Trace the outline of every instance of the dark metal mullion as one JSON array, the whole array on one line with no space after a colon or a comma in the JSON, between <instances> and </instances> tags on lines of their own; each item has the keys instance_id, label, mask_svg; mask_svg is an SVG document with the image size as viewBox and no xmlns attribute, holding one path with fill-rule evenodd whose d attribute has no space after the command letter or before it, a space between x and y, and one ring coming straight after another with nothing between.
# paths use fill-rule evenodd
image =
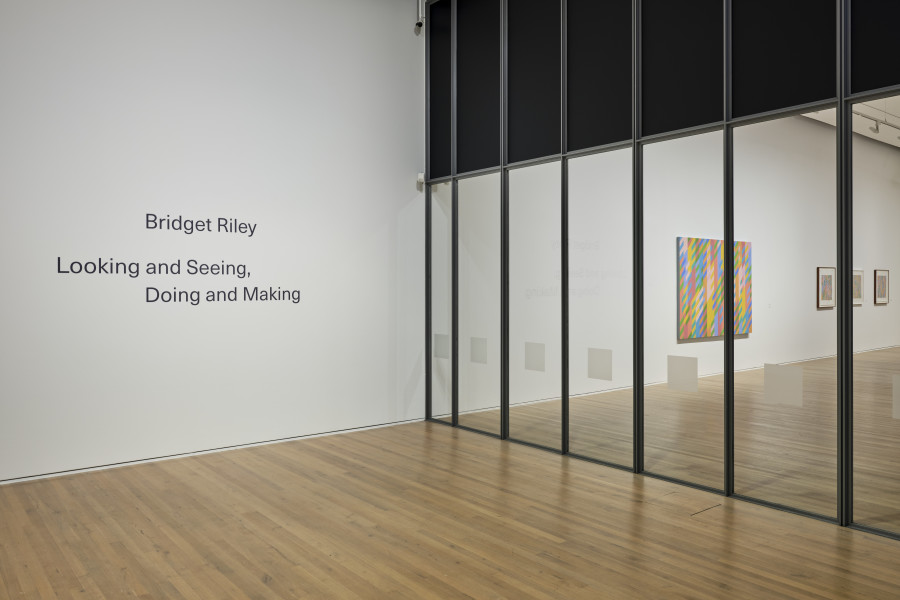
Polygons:
<instances>
[{"instance_id":1,"label":"dark metal mullion","mask_svg":"<svg viewBox=\"0 0 900 600\"><path fill-rule=\"evenodd\" d=\"M432 225L431 186L426 184L425 189L425 312L425 381L426 385L425 392L425 417L427 421L433 419L433 398L432 387L433 383L432 370L432 267Z\"/></svg>"},{"instance_id":2,"label":"dark metal mullion","mask_svg":"<svg viewBox=\"0 0 900 600\"><path fill-rule=\"evenodd\" d=\"M451 189L451 211L452 215L451 220L451 279L452 307L451 312L452 348L451 379L452 417L451 421L454 427L458 425L459 409L459 317L459 242L459 231L458 180L454 178Z\"/></svg>"},{"instance_id":3,"label":"dark metal mullion","mask_svg":"<svg viewBox=\"0 0 900 600\"><path fill-rule=\"evenodd\" d=\"M510 318L509 311L509 185L508 156L508 111L507 107L508 87L508 70L507 66L508 48L508 0L501 0L501 107L501 130L500 134L501 140L501 409L500 438L509 439L510 396L509 361L510 350L509 345Z\"/></svg>"},{"instance_id":4,"label":"dark metal mullion","mask_svg":"<svg viewBox=\"0 0 900 600\"><path fill-rule=\"evenodd\" d=\"M632 71L633 80L632 129L633 254L633 471L640 474L644 469L644 391L643 387L644 369L643 260L643 146L640 141L641 131L641 0L633 0L633 13L632 34L633 38Z\"/></svg>"},{"instance_id":5,"label":"dark metal mullion","mask_svg":"<svg viewBox=\"0 0 900 600\"><path fill-rule=\"evenodd\" d=\"M839 99L836 124L837 140L837 246L838 254L837 291L838 417L838 499L837 504L839 525L846 526L852 522L853 508L853 448L853 370L852 275L853 238L852 213L852 104L846 97L850 91L849 60L850 0L837 0L838 14L838 53L837 84Z\"/></svg>"},{"instance_id":6,"label":"dark metal mullion","mask_svg":"<svg viewBox=\"0 0 900 600\"><path fill-rule=\"evenodd\" d=\"M451 176L456 177L457 173L457 126L458 122L457 101L458 82L457 73L458 62L457 57L458 42L457 35L457 0L450 0L451 12L451 38L450 42L451 46L450 52L451 66L451 150L450 154L451 168Z\"/></svg>"},{"instance_id":7,"label":"dark metal mullion","mask_svg":"<svg viewBox=\"0 0 900 600\"><path fill-rule=\"evenodd\" d=\"M432 235L431 228L431 186L427 183L431 176L431 70L430 66L431 44L430 26L431 20L430 3L426 7L425 58L426 69L425 80L425 181L425 287L425 387L425 415L426 421L432 419L433 406L432 383L432 298L431 279L432 275L431 254Z\"/></svg>"},{"instance_id":8,"label":"dark metal mullion","mask_svg":"<svg viewBox=\"0 0 900 600\"><path fill-rule=\"evenodd\" d=\"M735 427L734 418L735 404L734 387L735 343L734 320L734 151L733 126L726 124L732 113L733 88L732 83L732 13L731 0L724 0L724 117L726 121L723 132L724 178L724 229L723 270L726 277L724 288L724 336L725 340L724 351L724 484L723 489L726 496L731 496L734 492L735 479L734 475Z\"/></svg>"},{"instance_id":9,"label":"dark metal mullion","mask_svg":"<svg viewBox=\"0 0 900 600\"><path fill-rule=\"evenodd\" d=\"M450 154L452 183L451 189L451 333L452 352L451 357L451 421L453 426L458 426L459 408L459 332L458 316L459 312L458 241L459 237L457 160L458 117L457 106L457 64L457 0L450 0L451 14L451 150Z\"/></svg>"},{"instance_id":10,"label":"dark metal mullion","mask_svg":"<svg viewBox=\"0 0 900 600\"><path fill-rule=\"evenodd\" d=\"M569 377L569 263L568 240L568 160L565 156L567 147L567 0L560 0L561 22L561 61L560 96L560 119L561 129L560 142L563 155L561 162L561 195L560 199L561 225L561 334L561 451L565 455L569 450L569 437L570 415L569 396L570 392Z\"/></svg>"}]
</instances>

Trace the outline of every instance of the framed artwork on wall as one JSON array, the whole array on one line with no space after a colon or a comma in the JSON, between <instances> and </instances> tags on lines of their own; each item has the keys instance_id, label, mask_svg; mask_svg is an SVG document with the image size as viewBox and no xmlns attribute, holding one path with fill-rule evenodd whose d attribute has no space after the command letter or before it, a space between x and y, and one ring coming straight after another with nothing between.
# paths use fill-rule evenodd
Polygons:
<instances>
[{"instance_id":1,"label":"framed artwork on wall","mask_svg":"<svg viewBox=\"0 0 900 600\"><path fill-rule=\"evenodd\" d=\"M677 237L678 290L678 340L713 338L724 335L724 283L727 279L728 270L724 268L724 241L703 238ZM752 248L750 242L735 241L733 250L734 328L735 335L749 335L752 331L752 271L751 264Z\"/></svg>"},{"instance_id":2,"label":"framed artwork on wall","mask_svg":"<svg viewBox=\"0 0 900 600\"><path fill-rule=\"evenodd\" d=\"M818 267L817 272L817 308L833 308L835 305L835 286L834 288L836 268L831 267Z\"/></svg>"},{"instance_id":3,"label":"framed artwork on wall","mask_svg":"<svg viewBox=\"0 0 900 600\"><path fill-rule=\"evenodd\" d=\"M875 270L875 282L874 303L877 305L888 304L889 300L889 270Z\"/></svg>"},{"instance_id":4,"label":"framed artwork on wall","mask_svg":"<svg viewBox=\"0 0 900 600\"><path fill-rule=\"evenodd\" d=\"M864 270L854 270L852 280L852 290L853 306L860 306L863 304L864 274Z\"/></svg>"}]
</instances>

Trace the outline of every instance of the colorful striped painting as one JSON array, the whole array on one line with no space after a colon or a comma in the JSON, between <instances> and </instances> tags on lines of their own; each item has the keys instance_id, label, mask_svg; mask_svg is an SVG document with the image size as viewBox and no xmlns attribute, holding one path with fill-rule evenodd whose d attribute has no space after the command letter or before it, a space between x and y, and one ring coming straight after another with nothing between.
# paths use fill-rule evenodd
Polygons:
<instances>
[{"instance_id":1,"label":"colorful striped painting","mask_svg":"<svg viewBox=\"0 0 900 600\"><path fill-rule=\"evenodd\" d=\"M723 241L697 238L677 237L678 258L678 339L693 339L724 336ZM734 316L735 334L749 334L752 330L752 309L751 244L747 242L735 242L733 271L734 283Z\"/></svg>"},{"instance_id":2,"label":"colorful striped painting","mask_svg":"<svg viewBox=\"0 0 900 600\"><path fill-rule=\"evenodd\" d=\"M887 304L889 300L889 284L888 279L889 271L885 270L875 270L875 304Z\"/></svg>"},{"instance_id":3,"label":"colorful striped painting","mask_svg":"<svg viewBox=\"0 0 900 600\"><path fill-rule=\"evenodd\" d=\"M832 275L828 274L822 276L822 280L820 288L820 299L823 303L827 302L831 302L833 299L833 286Z\"/></svg>"}]
</instances>

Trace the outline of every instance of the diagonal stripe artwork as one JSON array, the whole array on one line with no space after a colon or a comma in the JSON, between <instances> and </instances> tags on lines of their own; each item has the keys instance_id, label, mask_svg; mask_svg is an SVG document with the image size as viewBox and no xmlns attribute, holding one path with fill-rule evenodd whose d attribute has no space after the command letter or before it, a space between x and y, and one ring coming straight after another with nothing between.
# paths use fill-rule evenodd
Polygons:
<instances>
[{"instance_id":1,"label":"diagonal stripe artwork","mask_svg":"<svg viewBox=\"0 0 900 600\"><path fill-rule=\"evenodd\" d=\"M677 237L678 259L678 340L715 337L724 335L724 307L723 240ZM733 271L734 283L734 312L735 334L749 334L752 329L751 258L751 244L747 242L735 242Z\"/></svg>"}]
</instances>

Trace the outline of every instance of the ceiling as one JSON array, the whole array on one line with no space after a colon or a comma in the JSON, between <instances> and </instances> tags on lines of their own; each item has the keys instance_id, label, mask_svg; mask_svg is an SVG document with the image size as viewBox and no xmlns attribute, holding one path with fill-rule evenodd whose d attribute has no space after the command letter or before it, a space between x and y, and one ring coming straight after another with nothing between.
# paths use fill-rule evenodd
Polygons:
<instances>
[{"instance_id":1,"label":"ceiling","mask_svg":"<svg viewBox=\"0 0 900 600\"><path fill-rule=\"evenodd\" d=\"M890 98L853 104L853 131L866 137L900 148L900 96L895 96ZM805 114L804 116L832 125L836 123L836 109L829 109Z\"/></svg>"}]
</instances>

